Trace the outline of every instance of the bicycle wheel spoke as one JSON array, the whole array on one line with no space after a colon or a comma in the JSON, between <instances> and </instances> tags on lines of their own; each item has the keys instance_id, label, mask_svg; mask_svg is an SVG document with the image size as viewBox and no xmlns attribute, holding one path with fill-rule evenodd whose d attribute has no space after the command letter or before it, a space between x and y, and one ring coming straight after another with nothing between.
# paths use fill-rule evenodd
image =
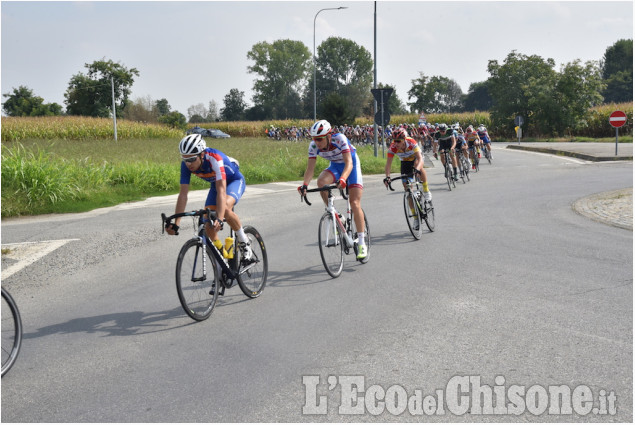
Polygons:
<instances>
[{"instance_id":1,"label":"bicycle wheel spoke","mask_svg":"<svg viewBox=\"0 0 635 425\"><path fill-rule=\"evenodd\" d=\"M2 303L1 308L2 312L1 333L2 360L1 371L1 375L4 376L14 364L17 358L20 349L22 338L22 324L18 308L10 294L2 287Z\"/></svg>"},{"instance_id":2,"label":"bicycle wheel spoke","mask_svg":"<svg viewBox=\"0 0 635 425\"><path fill-rule=\"evenodd\" d=\"M325 213L322 217L319 224L318 240L321 258L325 268L328 274L335 278L341 274L343 267L344 250L343 241L338 227L336 226L330 213Z\"/></svg>"},{"instance_id":3,"label":"bicycle wheel spoke","mask_svg":"<svg viewBox=\"0 0 635 425\"><path fill-rule=\"evenodd\" d=\"M258 297L265 288L268 271L268 266L267 253L262 238L256 229L251 226L244 226L244 230L249 240L252 256L250 260L244 260L242 257L243 253L240 253L240 265L238 273L238 282L242 291L247 297L254 298Z\"/></svg>"},{"instance_id":4,"label":"bicycle wheel spoke","mask_svg":"<svg viewBox=\"0 0 635 425\"><path fill-rule=\"evenodd\" d=\"M197 239L192 239L183 246L178 258L176 272L176 285L180 301L185 312L193 319L199 321L207 319L211 314L215 306L219 293L219 271L213 258L207 249L203 249L203 247ZM205 261L205 273L203 269L204 255L208 255Z\"/></svg>"},{"instance_id":5,"label":"bicycle wheel spoke","mask_svg":"<svg viewBox=\"0 0 635 425\"><path fill-rule=\"evenodd\" d=\"M406 192L403 199L404 201L404 211L406 218L408 227L411 233L415 239L419 240L422 235L422 224L419 215L418 209L415 202L414 195L410 192Z\"/></svg>"}]
</instances>

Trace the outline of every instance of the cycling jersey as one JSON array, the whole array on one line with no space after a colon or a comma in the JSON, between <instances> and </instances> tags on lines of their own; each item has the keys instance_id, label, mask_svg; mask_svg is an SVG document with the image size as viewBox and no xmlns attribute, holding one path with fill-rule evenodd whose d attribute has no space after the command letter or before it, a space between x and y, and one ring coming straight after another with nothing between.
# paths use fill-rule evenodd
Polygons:
<instances>
[{"instance_id":1,"label":"cycling jersey","mask_svg":"<svg viewBox=\"0 0 635 425\"><path fill-rule=\"evenodd\" d=\"M353 168L347 180L348 187L354 187L363 188L363 182L360 162L355 148L350 142L346 136L340 133L334 133L331 137L331 141L326 150L320 150L314 141L310 141L308 153L310 159L319 156L323 157L331 162L330 166L325 170L332 174L335 181L339 180L343 171L345 166L345 162L343 157L343 153L350 153L353 165Z\"/></svg>"},{"instance_id":2,"label":"cycling jersey","mask_svg":"<svg viewBox=\"0 0 635 425\"><path fill-rule=\"evenodd\" d=\"M206 202L207 207L216 205L217 194L215 182L218 180L226 180L227 184L226 194L234 198L237 204L245 190L245 181L244 177L239 170L239 166L236 161L220 151L212 148L206 148L203 156L201 168L193 172L188 169L184 162L181 163L181 173L180 184L190 184L191 176L193 174L202 179L211 183L211 185Z\"/></svg>"},{"instance_id":3,"label":"cycling jersey","mask_svg":"<svg viewBox=\"0 0 635 425\"><path fill-rule=\"evenodd\" d=\"M483 131L477 131L477 133L481 140L485 143L490 143L490 139L487 130Z\"/></svg>"},{"instance_id":4,"label":"cycling jersey","mask_svg":"<svg viewBox=\"0 0 635 425\"><path fill-rule=\"evenodd\" d=\"M387 156L393 158L396 154L401 161L414 161L416 157L416 153L421 151L417 142L412 138L408 137L404 140L406 140L406 146L402 149L398 148L395 142L393 142L389 145Z\"/></svg>"},{"instance_id":5,"label":"cycling jersey","mask_svg":"<svg viewBox=\"0 0 635 425\"><path fill-rule=\"evenodd\" d=\"M343 153L349 152L353 158L356 154L356 149L350 142L347 137L340 133L332 134L331 141L327 149L323 151L319 149L314 141L311 141L308 152L309 158L315 158L320 156L332 162L339 163L344 163Z\"/></svg>"}]
</instances>

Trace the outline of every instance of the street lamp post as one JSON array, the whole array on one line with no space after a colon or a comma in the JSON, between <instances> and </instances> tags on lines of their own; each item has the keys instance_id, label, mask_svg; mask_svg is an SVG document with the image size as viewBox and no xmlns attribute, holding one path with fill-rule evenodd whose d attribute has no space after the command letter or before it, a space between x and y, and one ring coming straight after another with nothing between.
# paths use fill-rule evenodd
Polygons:
<instances>
[{"instance_id":1,"label":"street lamp post","mask_svg":"<svg viewBox=\"0 0 635 425\"><path fill-rule=\"evenodd\" d=\"M315 14L314 21L313 47L313 73L314 81L313 79L314 102L314 106L313 110L314 114L314 121L316 121L316 104L317 106L316 97L316 57L315 36L315 32L316 20L319 13L325 10L334 10L347 9L347 7L339 7L337 8L325 8L320 10Z\"/></svg>"}]
</instances>

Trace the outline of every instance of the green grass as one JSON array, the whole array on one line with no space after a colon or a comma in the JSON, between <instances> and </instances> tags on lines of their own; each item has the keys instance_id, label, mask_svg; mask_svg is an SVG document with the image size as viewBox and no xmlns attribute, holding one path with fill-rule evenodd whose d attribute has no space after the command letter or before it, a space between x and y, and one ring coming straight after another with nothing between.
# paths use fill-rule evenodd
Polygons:
<instances>
[{"instance_id":1,"label":"green grass","mask_svg":"<svg viewBox=\"0 0 635 425\"><path fill-rule=\"evenodd\" d=\"M98 139L88 140L45 140L27 139L20 142L2 142L2 217L51 213L81 212L129 201L141 200L149 197L179 193L180 157L175 139L139 139L120 141ZM271 141L267 139L241 138L226 140L209 140L208 144L237 159L248 184L302 180L306 166L308 142ZM378 158L374 157L374 147L358 147L364 174L383 173L385 162L380 148ZM205 189L210 185L199 178L192 178L192 190ZM318 158L316 175L329 164L325 159ZM396 173L398 169L394 161L393 165Z\"/></svg>"}]
</instances>

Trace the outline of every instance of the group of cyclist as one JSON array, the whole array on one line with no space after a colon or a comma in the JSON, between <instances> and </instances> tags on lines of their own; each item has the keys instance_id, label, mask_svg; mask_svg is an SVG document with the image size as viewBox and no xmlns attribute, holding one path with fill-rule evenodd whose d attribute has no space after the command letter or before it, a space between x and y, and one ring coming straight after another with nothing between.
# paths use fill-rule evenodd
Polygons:
<instances>
[{"instance_id":1,"label":"group of cyclist","mask_svg":"<svg viewBox=\"0 0 635 425\"><path fill-rule=\"evenodd\" d=\"M245 234L239 217L233 210L245 191L246 180L240 171L238 161L216 149L208 147L200 134L189 134L180 141L181 167L180 188L175 208L175 214L184 213L187 203L190 181L192 174L210 183L210 189L204 207L216 211L217 221L206 220L206 235L213 241L218 240L218 233L225 221L236 233L239 247L244 258L248 260L252 254L248 239ZM298 187L299 194L304 195L313 177L318 156L330 161L330 165L319 174L317 181L318 187L333 184L342 189L348 189L351 208L357 229L363 229L358 234L358 248L357 259L364 259L367 255L364 231L364 219L361 201L363 190L363 182L360 159L350 138L325 120L318 120L307 130L311 140L309 144L307 165L302 185ZM450 127L443 123L436 125L420 124L418 129L407 125L390 127L390 144L388 148L384 183L388 185L393 158L397 156L401 162L401 174L415 175L422 184L424 200L431 201L432 197L429 190L422 152L419 143L432 145L435 159L439 150L447 149L451 150L455 181L458 180L456 157L453 153L468 155L468 148L487 149L491 152L490 139L485 127L480 125L477 131L470 124L465 131L457 123ZM165 226L169 235L178 234L180 217ZM323 201L327 206L327 194L322 192ZM409 128L416 138L409 136ZM473 155L469 159L474 163ZM404 189L407 183L404 179Z\"/></svg>"}]
</instances>

